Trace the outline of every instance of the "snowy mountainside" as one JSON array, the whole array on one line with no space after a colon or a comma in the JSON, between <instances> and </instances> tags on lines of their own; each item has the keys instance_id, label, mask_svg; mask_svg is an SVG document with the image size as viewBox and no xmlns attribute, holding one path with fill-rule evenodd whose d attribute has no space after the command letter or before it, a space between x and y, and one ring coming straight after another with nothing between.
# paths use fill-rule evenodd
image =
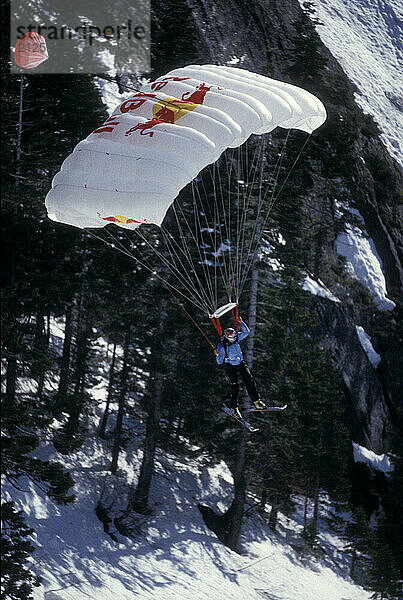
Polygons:
<instances>
[{"instance_id":1,"label":"snowy mountainside","mask_svg":"<svg viewBox=\"0 0 403 600\"><path fill-rule=\"evenodd\" d=\"M390 154L402 165L403 147L402 137L403 123L403 83L402 72L403 50L403 15L402 4L395 0L315 0L316 15L323 25L316 26L322 40L339 62L356 88L355 99L364 112L372 116L381 129L381 136Z\"/></svg>"},{"instance_id":2,"label":"snowy mountainside","mask_svg":"<svg viewBox=\"0 0 403 600\"><path fill-rule=\"evenodd\" d=\"M83 448L69 455L57 453L51 440L62 423L55 421L35 454L39 459L60 462L73 478L76 484L70 491L76 495L76 501L66 506L57 505L27 478L20 478L18 490L3 481L3 500L13 500L18 510L23 510L28 524L35 530L32 540L35 547L31 569L43 578L41 586L33 590L33 600L166 600L253 600L261 598L276 600L369 600L369 593L352 582L348 576L350 557L342 551L344 544L323 518L319 520L319 544L323 551L323 558L302 558L297 549L301 548L304 511L303 501L296 497L296 510L291 520L280 514L277 534L270 531L266 520L251 509L260 501L253 493L248 495L242 532L242 555L237 554L226 548L206 526L197 505L203 503L223 513L232 500L232 476L224 462L212 466L201 451L192 458L157 450L149 504L153 512L150 516L138 515L132 526L132 538L122 536L111 521L108 536L95 513L100 500L111 518L119 517L126 508L131 486L136 484L142 458L142 444L146 426L132 398L130 414L125 420L124 447L119 456L117 476L111 475L109 470L113 439L101 440L96 431L107 396L108 357L106 340L99 338L96 343L98 359L98 383L90 391L96 408L87 417L87 433ZM60 348L63 332L62 320L51 321L52 346ZM357 458L371 463L388 458L379 457L356 445ZM19 381L19 393L33 393L36 383L28 377ZM321 500L322 516L331 515L333 508L324 496ZM113 431L117 408L115 404L108 428ZM47 384L49 391L55 384L51 378ZM198 450L183 440L190 450Z\"/></svg>"},{"instance_id":3,"label":"snowy mountainside","mask_svg":"<svg viewBox=\"0 0 403 600\"><path fill-rule=\"evenodd\" d=\"M146 600L194 600L255 600L260 597L281 600L369 600L370 594L348 579L348 557L341 552L342 542L321 522L320 544L326 551L326 558L304 562L293 548L302 529L303 507L301 502L292 520L281 517L278 534L273 534L261 517L254 513L244 519L242 556L227 549L205 525L197 506L197 502L205 502L223 511L231 496L231 477L226 465L206 466L202 458L186 459L158 452L150 499L153 512L149 517L139 516L132 540L115 532L118 541L113 541L104 531L95 513L95 507L102 493L104 502L116 516L124 509L129 485L136 481L141 455L140 446L143 430L142 424L131 422L130 441L120 457L117 477L108 474L110 451L108 444L97 438L94 427L81 451L62 460L76 482L74 489L78 501L68 506L57 506L28 480L20 481L20 492L5 484L3 492L6 499L11 496L18 507L26 513L27 522L36 530L33 541L36 547L32 568L43 577L42 585L33 591L35 600L129 600L139 598ZM43 459L61 460L49 442L36 453ZM258 500L250 495L249 505Z\"/></svg>"}]
</instances>

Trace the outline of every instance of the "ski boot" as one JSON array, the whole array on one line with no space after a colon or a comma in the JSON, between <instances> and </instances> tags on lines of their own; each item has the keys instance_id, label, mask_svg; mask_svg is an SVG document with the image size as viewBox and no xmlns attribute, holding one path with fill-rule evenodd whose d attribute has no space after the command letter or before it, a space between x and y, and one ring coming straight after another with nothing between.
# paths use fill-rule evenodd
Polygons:
<instances>
[{"instance_id":1,"label":"ski boot","mask_svg":"<svg viewBox=\"0 0 403 600\"><path fill-rule=\"evenodd\" d=\"M266 409L268 408L263 401L260 398L254 402L254 407L259 410Z\"/></svg>"},{"instance_id":2,"label":"ski boot","mask_svg":"<svg viewBox=\"0 0 403 600\"><path fill-rule=\"evenodd\" d=\"M235 418L239 418L242 419L242 415L238 407L233 408L229 408L226 404L223 404L222 407L224 411L225 412L231 416Z\"/></svg>"}]
</instances>

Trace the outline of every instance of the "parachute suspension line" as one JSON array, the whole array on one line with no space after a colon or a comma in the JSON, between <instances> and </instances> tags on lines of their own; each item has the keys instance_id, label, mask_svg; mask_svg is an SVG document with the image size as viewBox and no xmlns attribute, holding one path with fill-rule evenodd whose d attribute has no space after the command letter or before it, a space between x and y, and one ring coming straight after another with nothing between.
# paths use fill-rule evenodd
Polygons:
<instances>
[{"instance_id":1,"label":"parachute suspension line","mask_svg":"<svg viewBox=\"0 0 403 600\"><path fill-rule=\"evenodd\" d=\"M154 267L147 261L147 265L141 262L134 254L129 252L118 238L114 237L110 230L106 230L110 237L114 240L115 244L109 244L127 256L135 260L144 268L150 271L153 275L157 275L156 268ZM199 309L204 310L204 307L201 303L200 299L198 300L196 295L192 293L190 296L188 296L171 284L164 280L165 284L169 286L182 296L193 304ZM155 249L140 231L138 229L134 230L143 242L151 248L158 258L162 261L164 265L169 267L169 264L166 258L159 251ZM175 273L171 268L170 273L177 279L179 283L183 285L182 281L183 277L181 273ZM132 244L132 242L125 231L124 233L130 244ZM105 240L93 234L96 237L107 243ZM136 246L137 252L141 253L137 245ZM160 280L163 278L158 274ZM122 247L120 248L116 245L117 244Z\"/></svg>"},{"instance_id":2,"label":"parachute suspension line","mask_svg":"<svg viewBox=\"0 0 403 600\"><path fill-rule=\"evenodd\" d=\"M176 240L172 240L186 258L189 265L190 265L191 271L196 280L199 291L199 296L202 292L206 300L204 300L206 312L209 314L212 303L205 288L198 277L194 262L186 242L186 237L183 230L183 227L176 208L176 202L172 206L172 207L179 233L179 236L183 246L181 248ZM181 206L179 204L179 210L187 230L196 246L202 266L205 279L207 276L206 269L200 250L199 244L194 232L187 219ZM195 286L195 282L190 280L190 284L193 289Z\"/></svg>"},{"instance_id":3,"label":"parachute suspension line","mask_svg":"<svg viewBox=\"0 0 403 600\"><path fill-rule=\"evenodd\" d=\"M227 266L226 249L231 242L230 225L228 222L232 211L228 210L228 218L224 200L223 186L221 178L221 173L219 169L215 169L215 164L214 166L215 171L212 174L213 194L215 211L220 222L218 228L220 236L220 254L216 251L215 264L220 264L220 258L221 256L224 266L224 275L222 276L224 285L229 302L233 294L233 286L234 270L231 247L228 255L228 264ZM222 229L224 227L224 238ZM218 195L220 201L218 203Z\"/></svg>"},{"instance_id":4,"label":"parachute suspension line","mask_svg":"<svg viewBox=\"0 0 403 600\"><path fill-rule=\"evenodd\" d=\"M153 275L157 277L158 279L170 294L175 302L183 311L206 340L213 349L215 349L215 345L213 343L189 313L178 298L173 291L174 290L186 299L188 299L181 291L177 289L161 277L136 245L136 249L144 262L142 262L132 254L126 251L126 249L122 250L110 242L95 234L91 230L86 230L89 234L105 243L106 245L116 249L137 262L144 268L150 271ZM114 241L116 241L124 248L119 239ZM108 232L114 240L115 239L109 230ZM200 307L193 302L199 309ZM130 238L127 239L131 242Z\"/></svg>"},{"instance_id":5,"label":"parachute suspension line","mask_svg":"<svg viewBox=\"0 0 403 600\"><path fill-rule=\"evenodd\" d=\"M194 197L195 213L197 220L197 225L200 231L201 229L201 225L199 212L203 213L207 231L210 237L210 240L213 248L216 248L217 240L217 231L221 233L220 223L217 229L217 222L210 223L208 216L209 213L210 219L214 219L214 214L211 209L210 203L208 201L208 195L202 179L200 184L203 186L204 198L206 199L207 207L203 206L200 191L198 186L194 187ZM215 274L217 269L216 267L218 263L221 275L221 277L228 294L227 283L227 274L226 265L224 262L224 271L220 261L217 261L217 257L213 252L214 260ZM198 198L200 205L200 211L198 210L197 203ZM208 211L207 213L206 207Z\"/></svg>"},{"instance_id":6,"label":"parachute suspension line","mask_svg":"<svg viewBox=\"0 0 403 600\"><path fill-rule=\"evenodd\" d=\"M167 249L170 254L171 260L172 262L167 261L168 268L172 270L174 269L183 275L182 284L188 289L194 292L202 303L206 312L209 312L208 298L203 295L202 296L203 288L200 284L199 279L190 258L178 244L171 234L163 229L162 230ZM191 274L189 274L175 248L175 244L178 248L178 251L183 253L188 263L190 263L190 268ZM179 268L174 257L175 256L182 270ZM194 275L196 282L190 277ZM195 284L199 281L199 285Z\"/></svg>"},{"instance_id":7,"label":"parachute suspension line","mask_svg":"<svg viewBox=\"0 0 403 600\"><path fill-rule=\"evenodd\" d=\"M232 313L234 325L235 329L237 329L238 321L238 303L237 306L231 311Z\"/></svg>"},{"instance_id":8,"label":"parachute suspension line","mask_svg":"<svg viewBox=\"0 0 403 600\"><path fill-rule=\"evenodd\" d=\"M154 275L156 275L161 280L164 278L157 274L156 268L152 266L148 260L146 265L139 260L133 253L128 252L119 239L115 238L109 230L108 233L112 239L124 249L122 252L128 256L135 260ZM188 296L171 284L164 280L165 284L169 286L198 308L203 310L203 306L195 294ZM142 241L152 249L158 258L162 261L164 265L169 267L169 264L166 258L162 254L152 247L148 240L137 230L135 230ZM181 273L175 273L171 268L170 273L177 279L179 283L183 285L181 278ZM131 245L132 242L126 232L123 232ZM137 252L143 256L137 245L136 246ZM120 249L114 245L115 248Z\"/></svg>"},{"instance_id":9,"label":"parachute suspension line","mask_svg":"<svg viewBox=\"0 0 403 600\"><path fill-rule=\"evenodd\" d=\"M251 257L248 267L245 272L241 290L244 287L248 273L254 261L258 251L260 242L270 216L273 207L278 199L280 194L299 160L310 138L311 134L308 134L297 156L289 169L285 178L281 185L279 190L275 194L282 161L284 156L286 144L290 135L290 131L288 131L275 169L277 171L276 175L275 184L271 192L270 197L269 205L262 223L259 239L257 240L257 244ZM263 202L268 194L269 190L268 188L263 197Z\"/></svg>"},{"instance_id":10,"label":"parachute suspension line","mask_svg":"<svg viewBox=\"0 0 403 600\"><path fill-rule=\"evenodd\" d=\"M198 254L199 260L207 286L202 283L198 277L195 265L186 242L186 238L183 234L182 226L174 203L173 210L177 223L178 228L182 233L183 253L187 255L201 292L204 294L207 299L206 301L207 313L210 314L211 310L211 306L214 306L214 299L213 286L210 274L206 264L206 255L204 247L203 249L204 259L202 255L199 230L202 226L197 227L196 223L199 217L197 207L195 204L195 199L193 194L193 217L195 221L194 228L192 228L182 208L179 203L178 209L185 224L190 237L195 245Z\"/></svg>"},{"instance_id":11,"label":"parachute suspension line","mask_svg":"<svg viewBox=\"0 0 403 600\"><path fill-rule=\"evenodd\" d=\"M218 318L211 316L210 318L212 322L212 323L217 331L220 338L224 337L223 336L222 328L220 322L219 318Z\"/></svg>"},{"instance_id":12,"label":"parachute suspension line","mask_svg":"<svg viewBox=\"0 0 403 600\"><path fill-rule=\"evenodd\" d=\"M199 292L198 291L199 298L203 293L206 311L208 314L210 310L208 297L205 293L204 287L201 282L197 274L193 260L186 242L186 237L176 210L175 202L172 207L179 233L179 238L182 243L182 248L172 235L163 228L161 228L168 244L172 251L171 258L174 253L176 257L185 273L187 272L178 254L174 249L174 244L178 250L185 258L190 267L192 276L195 278L197 285L195 287L195 282L188 273L188 286L194 291L197 286ZM193 237L193 233L184 214L182 209L180 208L183 218L192 237Z\"/></svg>"},{"instance_id":13,"label":"parachute suspension line","mask_svg":"<svg viewBox=\"0 0 403 600\"><path fill-rule=\"evenodd\" d=\"M183 311L206 340L213 349L215 349L215 345L213 343L197 323L189 313L184 306L173 292L169 285L157 272L153 271L156 277L159 279L162 284L168 291L176 303ZM149 264L148 260L141 252L137 247L137 250L145 262ZM152 265L149 266L152 268Z\"/></svg>"},{"instance_id":14,"label":"parachute suspension line","mask_svg":"<svg viewBox=\"0 0 403 600\"><path fill-rule=\"evenodd\" d=\"M212 303L210 290L206 290L199 277L193 259L186 241L186 237L183 231L183 229L176 207L176 203L173 203L172 208L176 221L182 243L182 252L186 257L190 266L192 273L195 277L198 288L205 298L206 312L210 312ZM187 230L195 245L199 256L199 259L203 269L204 277L207 280L206 268L203 260L198 242L194 232L187 219L181 206L179 205L178 207ZM195 282L190 282L193 287Z\"/></svg>"},{"instance_id":15,"label":"parachute suspension line","mask_svg":"<svg viewBox=\"0 0 403 600\"><path fill-rule=\"evenodd\" d=\"M240 224L238 224L238 234L240 237L240 248L238 262L238 277L237 281L238 287L238 298L242 290L242 275L245 269L245 264L247 264L249 253L250 239L248 244L247 226L251 205L251 201L253 197L255 180L257 173L256 166L260 149L260 146L256 146L252 160L252 165L251 170L253 174L253 178L250 182L250 174L248 171L249 160L248 153L248 145L246 144L246 149L245 156L238 157L238 163L241 169L239 176L244 183L242 184L238 183L238 190L243 186L243 191L241 195L238 191L238 196L242 197L242 211Z\"/></svg>"},{"instance_id":16,"label":"parachute suspension line","mask_svg":"<svg viewBox=\"0 0 403 600\"><path fill-rule=\"evenodd\" d=\"M262 212L264 200L263 189L263 174L265 158L265 137L262 136L259 148L259 156L257 157L259 168L257 168L258 164L254 169L254 179L251 188L253 189L255 182L255 178L258 177L258 194L257 205L255 209L255 216L253 229L250 238L245 258L245 268L240 285L240 289L243 289L249 271L256 258L256 251L259 247L262 229Z\"/></svg>"},{"instance_id":17,"label":"parachute suspension line","mask_svg":"<svg viewBox=\"0 0 403 600\"><path fill-rule=\"evenodd\" d=\"M299 160L306 146L310 140L312 134L308 133L304 143L301 148L294 162L288 172L286 177L276 195L273 199L274 203L277 199L288 180L291 175L291 174Z\"/></svg>"},{"instance_id":18,"label":"parachute suspension line","mask_svg":"<svg viewBox=\"0 0 403 600\"><path fill-rule=\"evenodd\" d=\"M188 282L182 271L178 270L176 266L169 262L166 256L165 256L152 245L140 231L138 227L134 231L146 245L148 245L153 252L163 263L169 270L170 272L177 280L190 294L188 297L184 292L179 290L171 284L166 283L172 287L176 292L181 294L186 299L193 303L196 306L204 312L206 309L205 300L202 298L192 284L190 287ZM153 274L156 270L153 267ZM137 251L139 251L137 245L136 247Z\"/></svg>"},{"instance_id":19,"label":"parachute suspension line","mask_svg":"<svg viewBox=\"0 0 403 600\"><path fill-rule=\"evenodd\" d=\"M231 185L230 183L231 177L228 166L228 159L227 154L224 155L227 166L227 186L224 194L224 186L222 181L220 169L217 169L217 175L213 174L212 180L214 191L215 208L217 213L217 221L219 218L220 247L221 251L219 256L217 255L216 259L221 257L224 265L225 275L223 279L224 284L229 301L235 297L235 292L234 287L236 275L236 263L233 257L233 249L231 245L231 217L230 202L225 203L225 196L231 198ZM227 249L228 251L228 266L227 263ZM219 260L217 264L221 264Z\"/></svg>"},{"instance_id":20,"label":"parachute suspension line","mask_svg":"<svg viewBox=\"0 0 403 600\"><path fill-rule=\"evenodd\" d=\"M93 237L102 242L107 246L118 251L119 252L124 255L138 263L140 266L159 278L162 282L163 278L158 275L154 267L147 261L148 265L144 263L132 253L127 250L119 239L115 238L109 230L105 230L114 241L111 242L97 235L91 230L86 228L86 232ZM203 310L199 303L196 302L189 297L184 294L174 286L164 280L165 285L169 286L179 294L196 306L199 309ZM140 251L136 245L136 249L140 254Z\"/></svg>"},{"instance_id":21,"label":"parachute suspension line","mask_svg":"<svg viewBox=\"0 0 403 600\"><path fill-rule=\"evenodd\" d=\"M199 186L197 182L195 186L192 181L193 214L194 222L194 230L196 233L197 238L196 243L198 247L199 255L200 255L200 248L203 247L203 258L200 256L200 262L202 266L206 281L210 294L212 306L216 307L216 295L215 286L217 281L215 276L214 282L211 275L210 265L208 260L205 243L203 241L201 217L203 216L205 221L206 229L210 237L211 242L213 243L211 230L214 229L214 221L213 223L213 229L210 224L206 213L206 209L201 200L201 195L199 191ZM207 202L207 208L210 210L207 193L202 178L200 180L204 190L204 196ZM199 198L199 207L197 202Z\"/></svg>"},{"instance_id":22,"label":"parachute suspension line","mask_svg":"<svg viewBox=\"0 0 403 600\"><path fill-rule=\"evenodd\" d=\"M283 159L290 132L288 130L276 163L273 170L273 174L271 180L271 185L267 186L265 193L262 198L263 182L263 175L264 157L262 153L259 172L259 208L258 206L259 217L255 221L254 233L251 237L248 251L246 268L245 268L241 285L242 291L246 282L250 269L254 263L259 249L262 236L268 221L275 202L274 196L277 185ZM261 216L261 211L268 194L270 194L270 199L263 219ZM256 236L256 229L259 224L259 232ZM261 142L264 143L264 137Z\"/></svg>"}]
</instances>

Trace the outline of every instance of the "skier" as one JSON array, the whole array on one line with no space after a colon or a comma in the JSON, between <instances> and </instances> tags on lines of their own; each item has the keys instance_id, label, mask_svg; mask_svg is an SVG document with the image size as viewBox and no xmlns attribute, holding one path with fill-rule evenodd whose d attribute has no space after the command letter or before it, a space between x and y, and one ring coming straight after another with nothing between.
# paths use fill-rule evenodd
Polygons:
<instances>
[{"instance_id":1,"label":"skier","mask_svg":"<svg viewBox=\"0 0 403 600\"><path fill-rule=\"evenodd\" d=\"M253 378L249 369L243 359L242 351L239 342L246 338L250 332L248 327L239 316L237 320L242 329L238 332L232 328L227 328L224 332L222 339L215 350L217 364L224 364L231 384L231 399L223 406L231 415L243 419L238 406L239 380L239 375L244 382L249 396L257 409L262 409L267 406L261 401Z\"/></svg>"}]
</instances>

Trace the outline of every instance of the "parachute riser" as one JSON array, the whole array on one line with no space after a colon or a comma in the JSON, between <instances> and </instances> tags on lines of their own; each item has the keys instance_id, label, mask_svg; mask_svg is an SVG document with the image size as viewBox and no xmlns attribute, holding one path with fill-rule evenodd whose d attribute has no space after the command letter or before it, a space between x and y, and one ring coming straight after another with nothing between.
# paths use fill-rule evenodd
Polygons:
<instances>
[{"instance_id":1,"label":"parachute riser","mask_svg":"<svg viewBox=\"0 0 403 600\"><path fill-rule=\"evenodd\" d=\"M219 336L222 340L223 334L222 327L220 322L220 318L228 312L232 311L231 312L235 329L237 328L238 320L238 303L231 302L226 305L217 309L214 314L208 315Z\"/></svg>"}]
</instances>

